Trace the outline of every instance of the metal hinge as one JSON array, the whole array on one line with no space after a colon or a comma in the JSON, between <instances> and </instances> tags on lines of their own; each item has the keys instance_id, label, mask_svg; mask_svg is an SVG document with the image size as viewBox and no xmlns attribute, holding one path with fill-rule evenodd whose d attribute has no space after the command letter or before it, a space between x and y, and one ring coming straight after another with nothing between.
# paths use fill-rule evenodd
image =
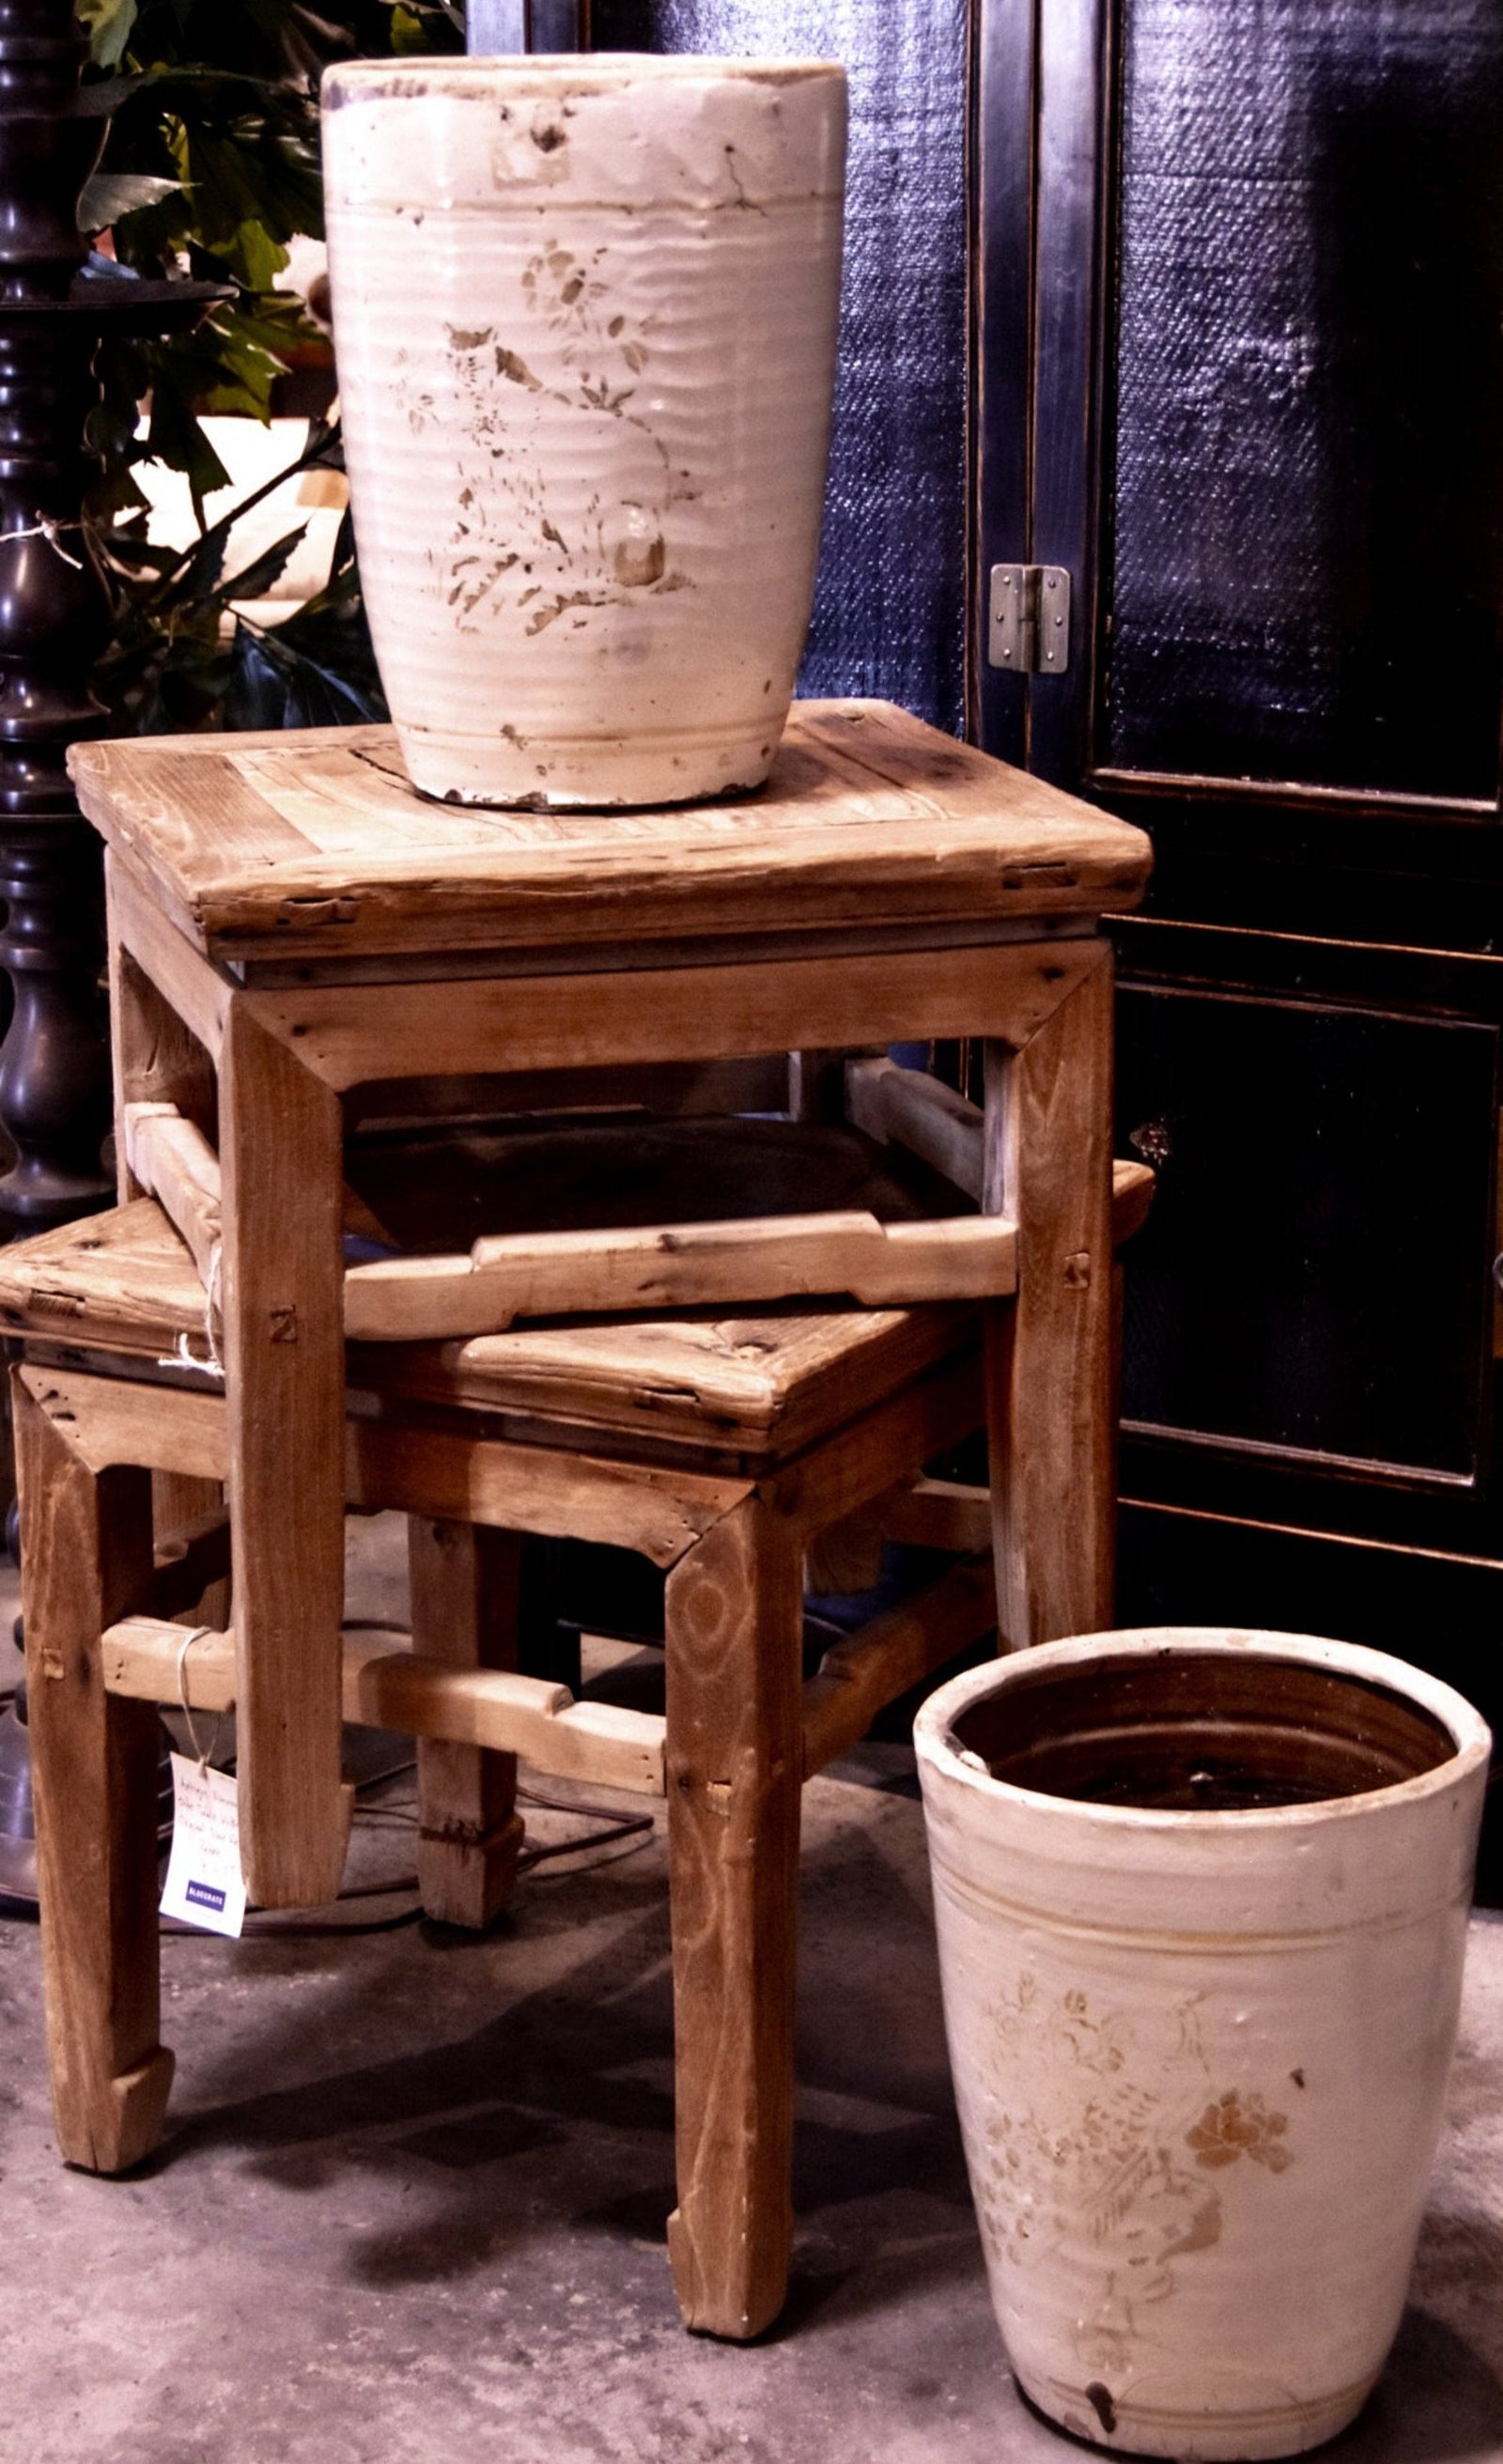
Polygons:
<instances>
[{"instance_id":1,"label":"metal hinge","mask_svg":"<svg viewBox=\"0 0 1503 2464\"><path fill-rule=\"evenodd\" d=\"M1062 568L1021 564L998 564L991 568L988 649L989 666L1017 672L1063 673L1069 667L1072 582L1069 572Z\"/></svg>"}]
</instances>

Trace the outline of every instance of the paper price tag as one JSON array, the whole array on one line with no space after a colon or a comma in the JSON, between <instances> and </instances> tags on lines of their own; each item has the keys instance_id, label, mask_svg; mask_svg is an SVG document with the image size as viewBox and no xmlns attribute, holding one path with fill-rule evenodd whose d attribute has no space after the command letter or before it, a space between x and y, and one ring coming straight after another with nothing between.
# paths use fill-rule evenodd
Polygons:
<instances>
[{"instance_id":1,"label":"paper price tag","mask_svg":"<svg viewBox=\"0 0 1503 2464\"><path fill-rule=\"evenodd\" d=\"M192 1925L232 1937L241 1935L246 1908L246 1894L240 1867L236 1778L174 1752L170 1755L174 1793L173 1836L160 1912Z\"/></svg>"}]
</instances>

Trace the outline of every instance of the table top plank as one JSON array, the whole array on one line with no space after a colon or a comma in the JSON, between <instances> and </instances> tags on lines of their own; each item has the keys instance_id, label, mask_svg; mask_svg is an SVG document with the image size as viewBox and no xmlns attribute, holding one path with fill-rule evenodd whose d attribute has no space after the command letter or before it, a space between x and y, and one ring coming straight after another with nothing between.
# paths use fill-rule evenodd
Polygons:
<instances>
[{"instance_id":1,"label":"table top plank","mask_svg":"<svg viewBox=\"0 0 1503 2464\"><path fill-rule=\"evenodd\" d=\"M687 807L607 812L486 811L425 802L408 784L393 731L375 727L81 743L69 758L81 804L117 854L203 951L217 958L332 957L436 949L523 948L795 929L852 928L1118 912L1138 902L1152 864L1143 833L880 702L797 702L768 786L757 795Z\"/></svg>"}]
</instances>

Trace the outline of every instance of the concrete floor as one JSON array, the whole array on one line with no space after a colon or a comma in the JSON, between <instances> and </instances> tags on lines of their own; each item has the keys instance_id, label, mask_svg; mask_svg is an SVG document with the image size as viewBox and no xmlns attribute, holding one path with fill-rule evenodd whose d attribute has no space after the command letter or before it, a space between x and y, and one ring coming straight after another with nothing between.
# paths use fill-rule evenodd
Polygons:
<instances>
[{"instance_id":1,"label":"concrete floor","mask_svg":"<svg viewBox=\"0 0 1503 2464\"><path fill-rule=\"evenodd\" d=\"M10 2078L0 2101L7 2337L0 2453L9 2464L1056 2464L1082 2452L1028 2412L1009 2379L991 2318L949 2091L911 1757L894 1747L870 1749L808 1788L801 2004L797 2276L785 2321L758 2347L736 2349L685 2336L672 2299L662 2238L672 2193L671 2044L665 1843L536 1869L510 1922L479 1943L417 1925L381 1933L288 1932L231 1943L182 1934L164 1943L166 2036L180 2057L167 2146L142 2176L112 2185L64 2171L55 2160L43 2073L35 1927L0 1922L0 1985ZM1503 2464L1503 1917L1475 1919L1461 2056L1409 2311L1390 2370L1365 2416L1329 2453L1355 2464ZM410 1835L390 1819L359 1831L360 1877L397 1880L410 1868ZM365 1614L384 1613L391 1586L366 1575ZM539 1837L577 1830L565 1815L537 1813Z\"/></svg>"}]
</instances>

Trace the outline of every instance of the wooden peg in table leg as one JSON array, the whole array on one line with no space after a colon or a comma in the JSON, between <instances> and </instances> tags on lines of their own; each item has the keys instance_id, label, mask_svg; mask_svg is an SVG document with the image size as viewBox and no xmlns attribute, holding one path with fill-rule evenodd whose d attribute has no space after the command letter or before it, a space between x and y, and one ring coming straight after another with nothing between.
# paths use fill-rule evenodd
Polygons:
<instances>
[{"instance_id":1,"label":"wooden peg in table leg","mask_svg":"<svg viewBox=\"0 0 1503 2464\"><path fill-rule=\"evenodd\" d=\"M22 1511L29 1723L34 1793L42 1962L52 2094L59 2152L69 2164L103 2173L122 2172L146 2156L159 2139L174 2061L159 2041L158 1818L159 1723L154 1705L105 1694L100 1641L107 1625L150 1604L152 1574L149 1473L121 1466L93 1474L73 1451L67 1436L15 1376L12 1397Z\"/></svg>"},{"instance_id":2,"label":"wooden peg in table leg","mask_svg":"<svg viewBox=\"0 0 1503 2464\"><path fill-rule=\"evenodd\" d=\"M347 1843L349 1806L341 1786L343 1647L344 1378L343 1375L341 1125L339 1100L236 1001L227 1020L219 1076L224 1216L223 1317L230 1441L229 1491L235 1582L237 1765L242 1861L251 1899L268 1908L321 1903L338 1893Z\"/></svg>"},{"instance_id":3,"label":"wooden peg in table leg","mask_svg":"<svg viewBox=\"0 0 1503 2464\"><path fill-rule=\"evenodd\" d=\"M798 1865L803 1755L800 1559L782 1519L755 1496L719 1522L670 1575L667 1596L667 1749L675 2039L675 2115L678 2205L669 2223L670 2251L681 2310L687 2325L736 2340L755 2336L774 2320L785 2299L792 2236L790 2188Z\"/></svg>"},{"instance_id":4,"label":"wooden peg in table leg","mask_svg":"<svg viewBox=\"0 0 1503 2464\"><path fill-rule=\"evenodd\" d=\"M419 1816L418 1877L425 1914L434 1920L477 1930L488 1926L514 1893L524 1826L516 1810L517 1756L430 1738L417 1742ZM521 1543L518 1534L468 1523L437 1522L414 1515L408 1524L414 1651L454 1668L516 1669Z\"/></svg>"},{"instance_id":5,"label":"wooden peg in table leg","mask_svg":"<svg viewBox=\"0 0 1503 2464\"><path fill-rule=\"evenodd\" d=\"M983 1211L1006 1215L1017 1226L1018 1287L1015 1299L987 1309L987 1378L1000 1625L1006 1643L1018 1647L1111 1625L1114 1600L1112 1302L1112 957L1102 943L1098 963L1020 1051L991 1042L986 1047Z\"/></svg>"}]
</instances>

